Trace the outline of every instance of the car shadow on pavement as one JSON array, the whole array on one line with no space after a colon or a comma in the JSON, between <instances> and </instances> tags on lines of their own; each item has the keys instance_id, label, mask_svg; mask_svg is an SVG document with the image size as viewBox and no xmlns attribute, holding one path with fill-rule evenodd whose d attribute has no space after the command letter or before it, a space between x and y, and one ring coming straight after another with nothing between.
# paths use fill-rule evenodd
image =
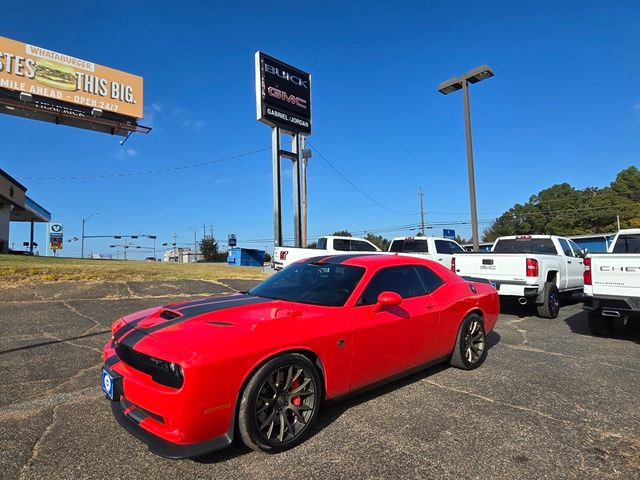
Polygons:
<instances>
[{"instance_id":1,"label":"car shadow on pavement","mask_svg":"<svg viewBox=\"0 0 640 480\"><path fill-rule=\"evenodd\" d=\"M536 305L531 301L524 305L520 305L516 298L510 298L500 297L500 313L508 315L518 316L518 318L533 317L538 316ZM576 294L561 295L560 300L561 308L569 305L573 305L580 302L580 297Z\"/></svg>"},{"instance_id":2,"label":"car shadow on pavement","mask_svg":"<svg viewBox=\"0 0 640 480\"><path fill-rule=\"evenodd\" d=\"M622 319L616 319L614 334L606 338L631 341L637 344L640 344L640 321L636 320L630 320L627 325L624 325ZM581 311L563 320L569 327L573 333L587 336L598 337L591 333L588 323L586 311Z\"/></svg>"},{"instance_id":3,"label":"car shadow on pavement","mask_svg":"<svg viewBox=\"0 0 640 480\"><path fill-rule=\"evenodd\" d=\"M450 368L449 364L446 360L441 363L407 375L380 386L376 386L334 401L329 401L322 405L315 423L305 442L333 423L349 409L418 382ZM227 449L190 459L198 463L211 464L227 461L253 451L242 443L237 432L233 442ZM495 331L491 331L486 338L488 352L501 341L501 336Z\"/></svg>"}]
</instances>

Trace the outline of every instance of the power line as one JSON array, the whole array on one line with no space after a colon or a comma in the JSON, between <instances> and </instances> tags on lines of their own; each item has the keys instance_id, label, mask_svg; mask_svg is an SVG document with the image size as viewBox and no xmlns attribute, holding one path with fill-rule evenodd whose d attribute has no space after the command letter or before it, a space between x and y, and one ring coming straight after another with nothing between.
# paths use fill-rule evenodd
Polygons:
<instances>
[{"instance_id":1,"label":"power line","mask_svg":"<svg viewBox=\"0 0 640 480\"><path fill-rule=\"evenodd\" d=\"M194 168L201 167L213 164L225 162L231 160L256 154L271 149L271 147L266 147L242 153L207 161L198 163L160 169L144 171L119 173L95 175L83 175L56 177L22 177L26 180L76 180L99 179L115 178L133 176L147 175L163 173Z\"/></svg>"},{"instance_id":2,"label":"power line","mask_svg":"<svg viewBox=\"0 0 640 480\"><path fill-rule=\"evenodd\" d=\"M379 201L375 198L364 191L348 178L334 165L313 145L307 139L307 143L320 157L322 159L341 177L355 189L367 198L379 206L393 213L397 214L410 216L417 215L417 213L412 213L400 212L387 206Z\"/></svg>"}]
</instances>

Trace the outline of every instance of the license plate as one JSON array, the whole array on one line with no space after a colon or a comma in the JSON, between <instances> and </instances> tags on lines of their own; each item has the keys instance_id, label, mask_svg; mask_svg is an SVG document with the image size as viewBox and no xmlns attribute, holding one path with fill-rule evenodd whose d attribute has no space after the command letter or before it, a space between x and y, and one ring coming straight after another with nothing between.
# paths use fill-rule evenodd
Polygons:
<instances>
[{"instance_id":1,"label":"license plate","mask_svg":"<svg viewBox=\"0 0 640 480\"><path fill-rule=\"evenodd\" d=\"M101 382L101 386L103 390L110 399L113 400L114 384L113 378L106 369L103 369L102 372Z\"/></svg>"}]
</instances>

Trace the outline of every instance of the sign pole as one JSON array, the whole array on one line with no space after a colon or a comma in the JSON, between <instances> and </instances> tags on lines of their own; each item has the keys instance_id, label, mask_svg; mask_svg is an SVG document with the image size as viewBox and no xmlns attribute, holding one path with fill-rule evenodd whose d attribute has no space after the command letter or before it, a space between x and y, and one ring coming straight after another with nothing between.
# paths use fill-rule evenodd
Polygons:
<instances>
[{"instance_id":1,"label":"sign pole","mask_svg":"<svg viewBox=\"0 0 640 480\"><path fill-rule=\"evenodd\" d=\"M281 171L280 148L280 128L276 126L272 128L272 146L273 188L273 208L274 230L274 245L277 247L282 246L283 243L282 228L281 195Z\"/></svg>"},{"instance_id":2,"label":"sign pole","mask_svg":"<svg viewBox=\"0 0 640 480\"><path fill-rule=\"evenodd\" d=\"M301 192L300 169L300 165L302 161L302 149L300 144L301 138L301 134L292 134L292 170L293 186L294 224L294 247L302 247L302 230L301 215L302 211L301 204Z\"/></svg>"}]
</instances>

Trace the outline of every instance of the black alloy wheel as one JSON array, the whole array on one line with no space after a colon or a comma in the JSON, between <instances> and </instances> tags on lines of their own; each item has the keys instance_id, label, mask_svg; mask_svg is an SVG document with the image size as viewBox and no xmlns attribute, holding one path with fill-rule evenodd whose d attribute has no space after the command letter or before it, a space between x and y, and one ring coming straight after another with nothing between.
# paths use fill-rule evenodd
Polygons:
<instances>
[{"instance_id":1,"label":"black alloy wheel","mask_svg":"<svg viewBox=\"0 0 640 480\"><path fill-rule=\"evenodd\" d=\"M487 354L485 331L481 316L474 314L469 314L463 321L460 327L453 352L450 360L450 364L455 367L468 370L475 369L485 361Z\"/></svg>"},{"instance_id":2,"label":"black alloy wheel","mask_svg":"<svg viewBox=\"0 0 640 480\"><path fill-rule=\"evenodd\" d=\"M277 452L291 448L302 441L316 417L321 399L321 388L320 379L316 368L305 356L298 354L286 354L268 362L256 372L247 385L242 396L239 413L239 430L244 443L252 449L270 452Z\"/></svg>"}]
</instances>

